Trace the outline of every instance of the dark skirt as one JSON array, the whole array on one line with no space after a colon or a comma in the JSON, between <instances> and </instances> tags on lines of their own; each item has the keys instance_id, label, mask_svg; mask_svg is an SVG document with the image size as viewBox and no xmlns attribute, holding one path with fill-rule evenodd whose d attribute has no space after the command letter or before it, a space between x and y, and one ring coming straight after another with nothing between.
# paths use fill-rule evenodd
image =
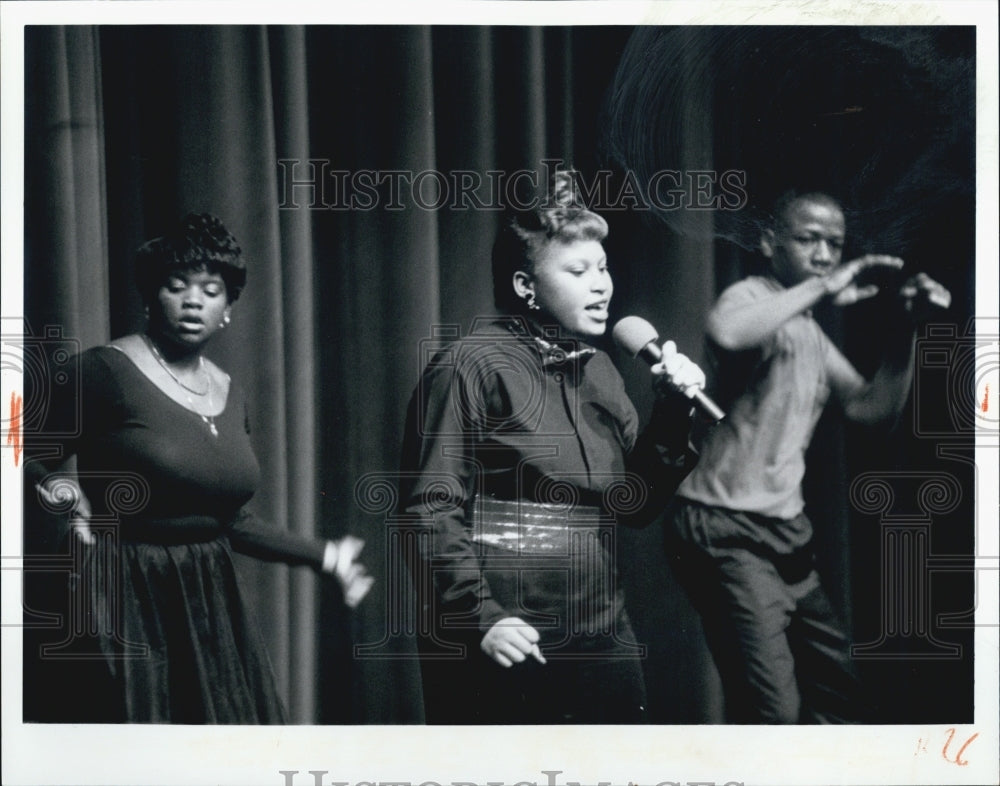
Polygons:
<instances>
[{"instance_id":1,"label":"dark skirt","mask_svg":"<svg viewBox=\"0 0 1000 786\"><path fill-rule=\"evenodd\" d=\"M285 711L276 690L273 672L256 622L242 600L228 540L223 536L201 542L173 544L122 541L109 537L92 546L77 545L77 569L70 577L69 589L62 581L63 622L57 630L26 635L26 679L31 675L31 711L26 690L25 720L64 722L221 724L265 724L285 722Z\"/></svg>"}]
</instances>

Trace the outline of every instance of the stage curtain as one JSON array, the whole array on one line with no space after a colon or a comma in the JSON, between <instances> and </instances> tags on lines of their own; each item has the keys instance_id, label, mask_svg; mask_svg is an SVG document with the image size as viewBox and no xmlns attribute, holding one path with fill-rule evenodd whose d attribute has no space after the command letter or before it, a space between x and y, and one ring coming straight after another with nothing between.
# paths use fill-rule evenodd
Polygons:
<instances>
[{"instance_id":1,"label":"stage curtain","mask_svg":"<svg viewBox=\"0 0 1000 786\"><path fill-rule=\"evenodd\" d=\"M109 339L107 219L100 50L97 31L92 28L39 27L25 38L25 256L25 313L31 317L30 329L42 336L45 326L59 326L68 335L89 346Z\"/></svg>"}]
</instances>

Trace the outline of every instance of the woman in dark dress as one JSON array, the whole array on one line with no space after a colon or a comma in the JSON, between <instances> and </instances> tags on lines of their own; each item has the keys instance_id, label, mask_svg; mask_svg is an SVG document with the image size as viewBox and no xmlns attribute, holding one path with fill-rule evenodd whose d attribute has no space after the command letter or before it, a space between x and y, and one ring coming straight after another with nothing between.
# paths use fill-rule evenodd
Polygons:
<instances>
[{"instance_id":1,"label":"woman in dark dress","mask_svg":"<svg viewBox=\"0 0 1000 786\"><path fill-rule=\"evenodd\" d=\"M246 506L258 486L260 473L249 438L249 425L243 392L231 377L202 354L211 337L229 323L232 308L244 285L246 273L237 241L217 218L204 214L187 216L175 232L144 244L137 253L137 279L149 314L147 330L86 351L79 358L79 379L61 387L79 391L79 398L55 403L46 433L65 433L57 419L79 416L80 434L64 443L60 457L29 462L42 504L68 513L82 559L73 592L67 640L46 658L60 690L58 720L83 722L276 723L286 719L257 624L241 596L231 552L306 566L337 577L349 607L358 604L373 582L356 559L363 543L351 536L335 541L295 537L257 522ZM58 463L75 454L77 465L74 473L56 473Z\"/></svg>"},{"instance_id":2,"label":"woman in dark dress","mask_svg":"<svg viewBox=\"0 0 1000 786\"><path fill-rule=\"evenodd\" d=\"M405 545L418 599L425 711L428 723L641 723L645 699L640 647L629 623L615 566L615 526L647 524L661 511L696 459L688 444L691 404L686 396L705 383L701 370L667 341L656 373L660 392L651 423L640 436L637 414L608 355L587 344L605 333L613 287L602 243L608 227L602 218L578 204L570 173L558 173L551 196L536 210L511 218L494 246L495 302L508 316L478 322L467 336L445 347L430 361L410 402L403 450L400 507L411 533Z\"/></svg>"}]
</instances>

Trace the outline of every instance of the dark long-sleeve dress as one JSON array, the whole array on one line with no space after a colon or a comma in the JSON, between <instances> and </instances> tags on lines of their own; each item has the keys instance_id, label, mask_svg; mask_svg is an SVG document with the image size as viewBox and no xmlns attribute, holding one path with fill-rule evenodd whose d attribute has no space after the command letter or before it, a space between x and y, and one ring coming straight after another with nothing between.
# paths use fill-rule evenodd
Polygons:
<instances>
[{"instance_id":1,"label":"dark long-sleeve dress","mask_svg":"<svg viewBox=\"0 0 1000 786\"><path fill-rule=\"evenodd\" d=\"M274 723L286 719L271 667L254 618L245 605L234 568L232 550L282 562L320 567L325 542L281 533L257 523L244 507L257 488L260 472L249 438L246 405L238 385L232 383L224 412L215 417L216 437L201 417L168 397L119 350L100 346L79 355L79 376L61 387L80 394L53 401L46 428L30 449L36 459L25 465L30 479L39 480L66 456L76 454L78 480L93 509L91 528L96 544L71 543L75 563L68 590L64 590L66 619L59 636L49 637L37 658L40 706L25 707L26 718L83 722ZM43 459L47 442L58 451Z\"/></svg>"},{"instance_id":2,"label":"dark long-sleeve dress","mask_svg":"<svg viewBox=\"0 0 1000 786\"><path fill-rule=\"evenodd\" d=\"M470 335L442 349L428 365L410 403L403 450L400 508L413 534L407 548L418 600L426 717L432 723L591 723L641 721L644 698L639 646L630 625L615 564L616 524L642 526L658 514L697 460L688 443L690 403L671 397L659 400L649 427L639 436L637 414L608 355L579 343L555 341L533 322L510 318L479 325ZM479 651L481 638L498 620L517 616L539 630L545 666L530 658L506 670Z\"/></svg>"}]
</instances>

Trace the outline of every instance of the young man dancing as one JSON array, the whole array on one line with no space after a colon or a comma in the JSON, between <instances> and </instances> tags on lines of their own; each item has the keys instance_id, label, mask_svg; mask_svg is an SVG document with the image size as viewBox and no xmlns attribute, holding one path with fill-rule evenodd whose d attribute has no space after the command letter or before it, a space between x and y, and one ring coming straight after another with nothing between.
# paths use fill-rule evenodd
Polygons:
<instances>
[{"instance_id":1,"label":"young man dancing","mask_svg":"<svg viewBox=\"0 0 1000 786\"><path fill-rule=\"evenodd\" d=\"M831 395L851 421L874 424L895 420L906 401L912 381L915 325L926 311L950 306L950 292L923 272L908 279L898 292L898 318L886 320L885 360L873 378L867 381L832 343L812 317L811 308L827 297L840 307L874 296L879 288L857 284L858 274L871 267L903 268L901 258L872 254L841 263L845 231L844 212L836 200L823 193L787 193L776 204L771 225L761 233L760 249L768 261L767 273L746 278L725 289L708 316L707 331L717 362L720 399L728 405L728 417L708 435L699 464L681 486L672 526L668 528L677 575L701 615L706 638L722 679L728 721L738 723L850 722L859 720L858 686L850 658L850 644L823 589L812 560L812 526L805 514L801 483L805 470L805 455L816 424Z\"/></svg>"}]
</instances>

